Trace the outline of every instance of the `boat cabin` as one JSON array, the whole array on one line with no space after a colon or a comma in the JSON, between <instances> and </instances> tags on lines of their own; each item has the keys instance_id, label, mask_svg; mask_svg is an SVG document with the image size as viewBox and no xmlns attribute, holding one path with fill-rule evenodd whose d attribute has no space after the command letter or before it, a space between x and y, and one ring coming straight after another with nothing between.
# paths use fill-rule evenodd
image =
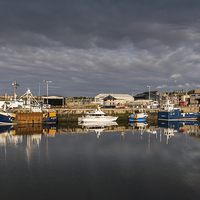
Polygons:
<instances>
[{"instance_id":1,"label":"boat cabin","mask_svg":"<svg viewBox=\"0 0 200 200\"><path fill-rule=\"evenodd\" d=\"M170 111L174 110L174 104L170 104L172 103L168 100L163 106L163 109L166 111Z\"/></svg>"}]
</instances>

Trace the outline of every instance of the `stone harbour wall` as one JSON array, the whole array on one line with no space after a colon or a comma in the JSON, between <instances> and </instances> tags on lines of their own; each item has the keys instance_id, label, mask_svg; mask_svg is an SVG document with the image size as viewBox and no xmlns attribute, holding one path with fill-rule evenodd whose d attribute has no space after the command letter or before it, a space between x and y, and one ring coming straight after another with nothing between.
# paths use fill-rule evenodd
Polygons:
<instances>
[{"instance_id":1,"label":"stone harbour wall","mask_svg":"<svg viewBox=\"0 0 200 200\"><path fill-rule=\"evenodd\" d=\"M60 109L56 109L56 111L58 118L58 122L71 121L77 121L78 119L78 117L83 116L88 112L92 110L94 111L97 109L74 109L58 108ZM140 111L137 109L114 109L102 108L101 110L108 115L117 116L118 116L118 120L128 120L128 116L131 114ZM158 111L161 109L143 109L143 111L148 113L149 117L148 116L148 120L157 120L158 118ZM188 112L195 113L200 111L200 108L198 107L181 107L181 112L188 113Z\"/></svg>"}]
</instances>

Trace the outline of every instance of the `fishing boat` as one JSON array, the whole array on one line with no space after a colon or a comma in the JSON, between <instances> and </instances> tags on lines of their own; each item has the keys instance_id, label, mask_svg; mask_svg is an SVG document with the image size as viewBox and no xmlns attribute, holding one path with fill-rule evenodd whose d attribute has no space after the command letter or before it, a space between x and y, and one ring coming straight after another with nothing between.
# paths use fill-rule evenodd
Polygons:
<instances>
[{"instance_id":1,"label":"fishing boat","mask_svg":"<svg viewBox=\"0 0 200 200\"><path fill-rule=\"evenodd\" d=\"M30 111L28 112L33 114L27 114L27 117L30 117L29 122L38 123L53 124L57 122L57 118L55 110L51 109L42 109L41 105L38 102L33 96L29 88L28 89L25 94L21 96L21 98L26 97L27 99L27 105L25 107ZM36 116L38 117L34 117L34 115ZM19 118L18 119L20 122ZM36 121L33 121L34 120Z\"/></svg>"},{"instance_id":2,"label":"fishing boat","mask_svg":"<svg viewBox=\"0 0 200 200\"><path fill-rule=\"evenodd\" d=\"M159 110L158 115L158 120L176 121L182 121L193 120L197 120L198 116L200 116L200 112L196 113L181 113L181 110L178 108L174 108L174 104L170 104L172 103L168 100L163 106L163 110Z\"/></svg>"},{"instance_id":3,"label":"fishing boat","mask_svg":"<svg viewBox=\"0 0 200 200\"><path fill-rule=\"evenodd\" d=\"M57 118L56 111L52 109L46 109L48 110L44 110L43 113L43 121L41 121L45 124L55 124L57 122Z\"/></svg>"},{"instance_id":4,"label":"fishing boat","mask_svg":"<svg viewBox=\"0 0 200 200\"><path fill-rule=\"evenodd\" d=\"M17 124L27 124L32 123L32 124L36 123L53 124L57 122L57 118L55 110L51 109L42 109L41 106L33 96L29 88L28 88L27 92L19 98L27 97L27 104L25 105L23 105L23 109L19 109L16 113L13 113L5 109L7 108L6 103L5 101L4 110L0 112L0 124L4 125Z\"/></svg>"},{"instance_id":5,"label":"fishing boat","mask_svg":"<svg viewBox=\"0 0 200 200\"><path fill-rule=\"evenodd\" d=\"M131 114L128 119L129 119L129 123L134 122L143 122L144 121L145 122L146 121L148 117L148 113L144 112L138 112L140 113Z\"/></svg>"},{"instance_id":6,"label":"fishing boat","mask_svg":"<svg viewBox=\"0 0 200 200\"><path fill-rule=\"evenodd\" d=\"M107 116L102 110L101 112L99 105L96 110L97 111L91 111L86 113L86 115L78 118L78 123L96 122L109 122L116 121L118 117L111 116Z\"/></svg>"}]
</instances>

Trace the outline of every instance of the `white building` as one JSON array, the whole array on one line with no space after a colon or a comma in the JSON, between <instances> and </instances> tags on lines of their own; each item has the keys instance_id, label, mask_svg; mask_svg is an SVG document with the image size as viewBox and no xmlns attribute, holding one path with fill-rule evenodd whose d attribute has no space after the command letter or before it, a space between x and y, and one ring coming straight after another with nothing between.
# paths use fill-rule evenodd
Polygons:
<instances>
[{"instance_id":1,"label":"white building","mask_svg":"<svg viewBox=\"0 0 200 200\"><path fill-rule=\"evenodd\" d=\"M103 106L104 102L104 98L108 97L109 96L113 97L115 99L114 102L115 100L115 105L119 104L120 105L127 103L134 102L134 97L128 94L115 94L104 93L100 94L94 97L94 102L92 103L98 104L102 104Z\"/></svg>"}]
</instances>

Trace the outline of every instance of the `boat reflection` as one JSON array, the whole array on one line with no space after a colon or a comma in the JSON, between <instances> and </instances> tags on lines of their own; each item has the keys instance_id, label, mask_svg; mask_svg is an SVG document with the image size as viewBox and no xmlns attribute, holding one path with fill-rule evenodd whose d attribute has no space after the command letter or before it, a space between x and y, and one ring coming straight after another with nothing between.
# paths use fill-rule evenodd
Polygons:
<instances>
[{"instance_id":1,"label":"boat reflection","mask_svg":"<svg viewBox=\"0 0 200 200\"><path fill-rule=\"evenodd\" d=\"M13 126L11 125L2 125L4 126L0 126L0 134L11 131L13 128Z\"/></svg>"},{"instance_id":2,"label":"boat reflection","mask_svg":"<svg viewBox=\"0 0 200 200\"><path fill-rule=\"evenodd\" d=\"M158 120L158 127L164 129L164 135L167 136L167 142L166 142L168 145L168 140L176 134L174 133L181 132L187 135L188 134L195 137L195 139L199 140L200 138L200 123L197 121L196 120L192 121L172 121ZM187 141L187 138L186 139Z\"/></svg>"},{"instance_id":3,"label":"boat reflection","mask_svg":"<svg viewBox=\"0 0 200 200\"><path fill-rule=\"evenodd\" d=\"M47 125L43 125L43 134L44 134L49 137L55 137L55 136L57 132L57 128L56 124L45 124Z\"/></svg>"},{"instance_id":4,"label":"boat reflection","mask_svg":"<svg viewBox=\"0 0 200 200\"><path fill-rule=\"evenodd\" d=\"M110 129L108 128L118 126L117 122L87 122L85 123L78 123L78 125L82 126L82 128L86 130L88 132L95 132L96 134L97 139L99 138L104 131Z\"/></svg>"},{"instance_id":5,"label":"boat reflection","mask_svg":"<svg viewBox=\"0 0 200 200\"><path fill-rule=\"evenodd\" d=\"M174 137L177 133L182 133L186 135L193 136L195 139L200 140L200 123L197 121L189 121L185 122L171 121L163 121L159 120L157 124L149 122L137 122L129 124L118 125L117 122L99 122L81 123L70 125L72 124L66 124L61 126L36 124L10 126L0 126L0 146L8 144L18 145L22 140L27 139L33 141L34 144L39 143L39 139L35 139L43 136L47 138L50 137L54 137L57 135L65 134L70 135L76 135L94 132L98 138L105 132L117 132L121 133L121 137L124 139L131 133L137 137L139 133L141 140L145 139L145 133L150 134L152 138L159 139L161 143L161 141L166 138L166 144L168 144L170 139Z\"/></svg>"},{"instance_id":6,"label":"boat reflection","mask_svg":"<svg viewBox=\"0 0 200 200\"><path fill-rule=\"evenodd\" d=\"M142 121L140 122L130 123L130 125L132 128L132 132L133 136L135 132L137 130L139 130L141 141L143 139L143 135L144 131L148 126L148 125L147 121Z\"/></svg>"},{"instance_id":7,"label":"boat reflection","mask_svg":"<svg viewBox=\"0 0 200 200\"><path fill-rule=\"evenodd\" d=\"M140 122L130 123L130 126L134 128L135 129L143 130L147 128L148 126L148 122L146 121L142 121Z\"/></svg>"},{"instance_id":8,"label":"boat reflection","mask_svg":"<svg viewBox=\"0 0 200 200\"><path fill-rule=\"evenodd\" d=\"M10 126L0 126L0 146L6 146L6 144L13 144L15 146L19 143L21 143L23 138L22 136L13 137L15 134L16 136L16 131L14 127L9 125Z\"/></svg>"},{"instance_id":9,"label":"boat reflection","mask_svg":"<svg viewBox=\"0 0 200 200\"><path fill-rule=\"evenodd\" d=\"M186 129L191 130L189 129L193 130L195 126L196 127L199 127L200 125L200 123L199 122L195 120L196 121L183 121L185 122L181 121L183 122L179 121L172 121L158 120L158 126L164 128L172 128L178 131L184 126L187 127L185 126L189 127Z\"/></svg>"},{"instance_id":10,"label":"boat reflection","mask_svg":"<svg viewBox=\"0 0 200 200\"><path fill-rule=\"evenodd\" d=\"M168 129L164 129L164 135L168 138L166 140L166 144L168 144L169 139L173 137L175 134L174 133L178 131L171 128L166 128Z\"/></svg>"},{"instance_id":11,"label":"boat reflection","mask_svg":"<svg viewBox=\"0 0 200 200\"><path fill-rule=\"evenodd\" d=\"M8 144L11 144L15 146L20 143L26 138L27 140L27 145L30 144L30 140L31 141L38 144L40 143L42 135L44 135L47 137L54 137L56 133L57 130L56 125L47 125L37 124L39 125L34 124L32 125L28 125L10 126L0 126L0 146L4 146Z\"/></svg>"}]
</instances>

